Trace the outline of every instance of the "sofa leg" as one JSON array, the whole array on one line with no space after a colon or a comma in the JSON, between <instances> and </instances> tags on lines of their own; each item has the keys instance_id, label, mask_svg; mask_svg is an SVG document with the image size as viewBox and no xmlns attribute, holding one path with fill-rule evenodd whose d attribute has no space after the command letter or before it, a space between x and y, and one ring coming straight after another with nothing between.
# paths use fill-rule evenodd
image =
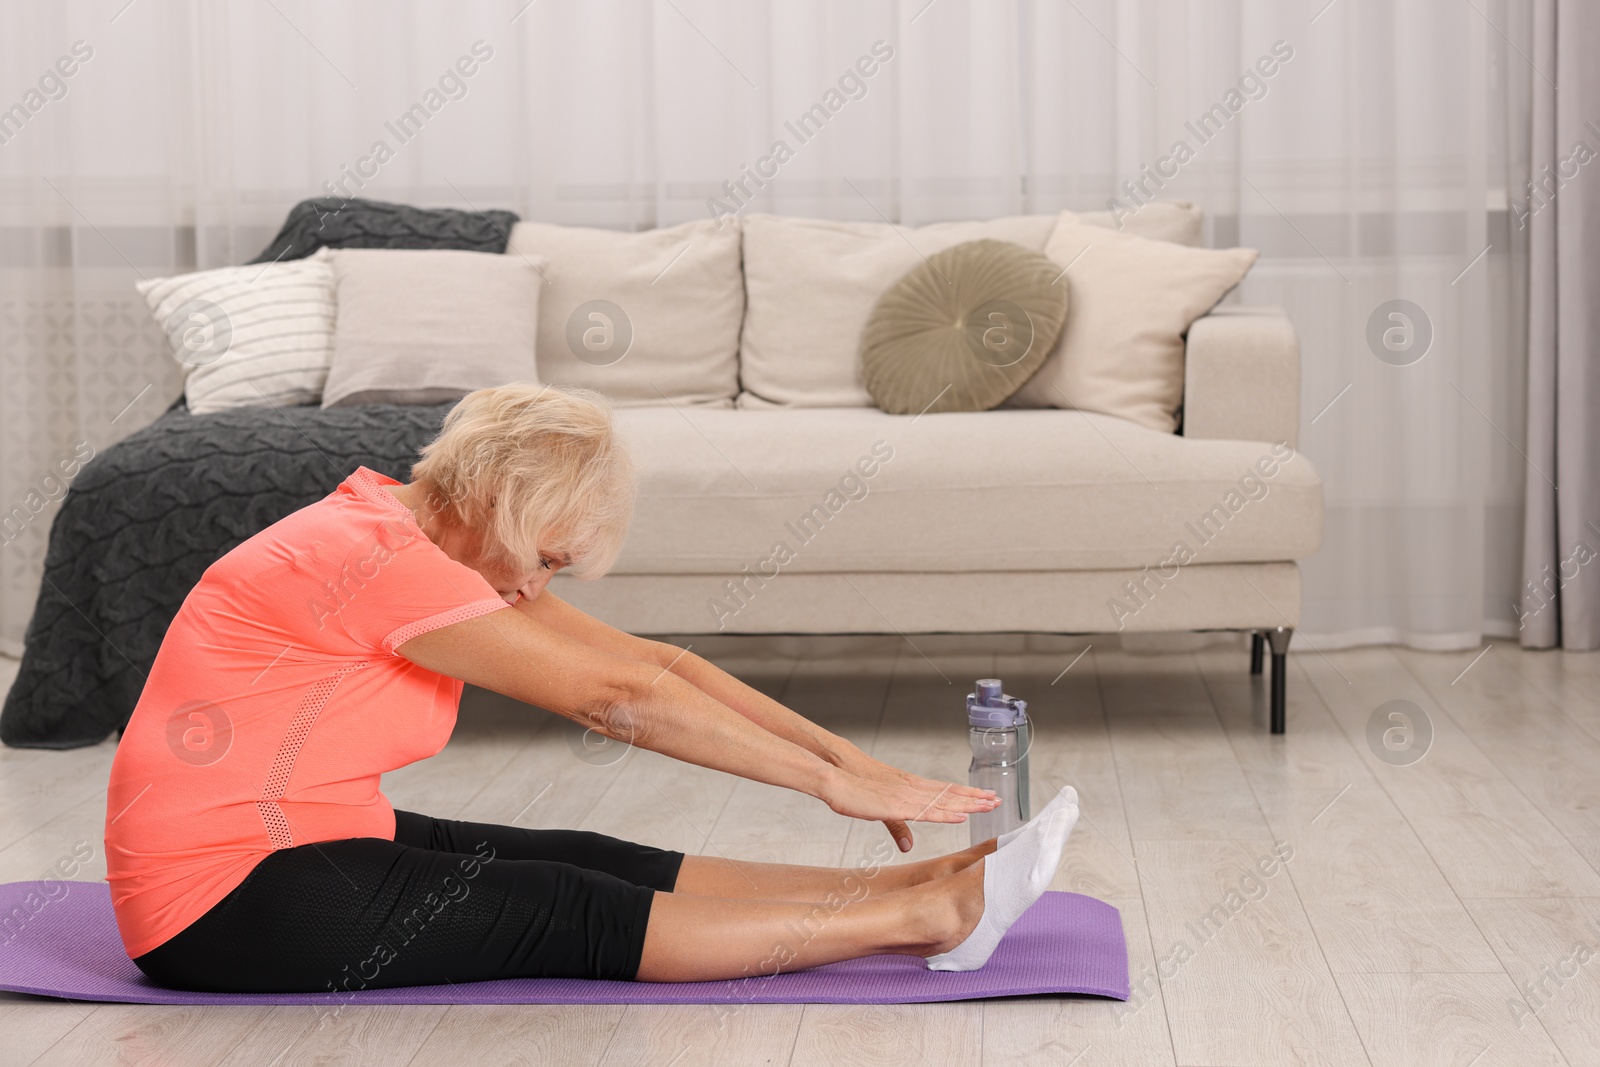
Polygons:
<instances>
[{"instance_id":1,"label":"sofa leg","mask_svg":"<svg viewBox=\"0 0 1600 1067\"><path fill-rule=\"evenodd\" d=\"M1279 627L1266 632L1266 638L1270 642L1272 655L1270 710L1271 734L1284 734L1286 727L1286 682L1287 668L1286 655L1293 632L1292 628Z\"/></svg>"},{"instance_id":2,"label":"sofa leg","mask_svg":"<svg viewBox=\"0 0 1600 1067\"><path fill-rule=\"evenodd\" d=\"M1252 676L1259 676L1263 670L1265 639L1263 633L1255 630L1251 635L1250 672Z\"/></svg>"}]
</instances>

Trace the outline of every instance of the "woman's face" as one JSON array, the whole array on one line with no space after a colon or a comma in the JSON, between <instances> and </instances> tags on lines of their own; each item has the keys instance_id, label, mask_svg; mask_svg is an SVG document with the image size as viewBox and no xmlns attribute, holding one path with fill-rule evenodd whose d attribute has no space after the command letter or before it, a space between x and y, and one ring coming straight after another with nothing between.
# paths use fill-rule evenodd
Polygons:
<instances>
[{"instance_id":1,"label":"woman's face","mask_svg":"<svg viewBox=\"0 0 1600 1067\"><path fill-rule=\"evenodd\" d=\"M532 571L509 568L486 551L483 538L474 531L455 526L444 529L437 543L451 558L479 572L508 603L515 603L519 596L530 601L537 598L555 572L571 564L570 554L564 550L553 548L540 550L538 564Z\"/></svg>"},{"instance_id":2,"label":"woman's face","mask_svg":"<svg viewBox=\"0 0 1600 1067\"><path fill-rule=\"evenodd\" d=\"M513 572L489 564L474 566L508 603L515 603L519 594L523 599L532 600L537 598L555 572L570 564L570 557L563 552L541 550L539 566L532 572Z\"/></svg>"}]
</instances>

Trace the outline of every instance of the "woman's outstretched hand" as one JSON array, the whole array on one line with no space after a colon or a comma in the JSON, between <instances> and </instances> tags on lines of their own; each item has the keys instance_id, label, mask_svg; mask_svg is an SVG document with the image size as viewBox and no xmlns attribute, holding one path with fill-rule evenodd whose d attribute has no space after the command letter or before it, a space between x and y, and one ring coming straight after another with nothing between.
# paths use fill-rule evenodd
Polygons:
<instances>
[{"instance_id":1,"label":"woman's outstretched hand","mask_svg":"<svg viewBox=\"0 0 1600 1067\"><path fill-rule=\"evenodd\" d=\"M993 791L929 779L900 770L857 751L837 765L839 771L830 781L821 798L837 813L852 817L882 821L902 852L910 851L914 842L908 822L919 821L960 824L969 814L989 812L1000 804Z\"/></svg>"}]
</instances>

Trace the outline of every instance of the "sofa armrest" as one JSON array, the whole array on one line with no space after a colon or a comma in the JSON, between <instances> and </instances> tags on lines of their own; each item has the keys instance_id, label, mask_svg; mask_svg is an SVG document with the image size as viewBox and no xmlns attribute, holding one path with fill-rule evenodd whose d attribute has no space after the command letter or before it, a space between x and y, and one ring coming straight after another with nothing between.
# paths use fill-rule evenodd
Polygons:
<instances>
[{"instance_id":1,"label":"sofa armrest","mask_svg":"<svg viewBox=\"0 0 1600 1067\"><path fill-rule=\"evenodd\" d=\"M1300 407L1299 346L1294 327L1280 307L1222 306L1195 321L1187 332L1182 434L1192 438L1285 442L1297 448Z\"/></svg>"}]
</instances>

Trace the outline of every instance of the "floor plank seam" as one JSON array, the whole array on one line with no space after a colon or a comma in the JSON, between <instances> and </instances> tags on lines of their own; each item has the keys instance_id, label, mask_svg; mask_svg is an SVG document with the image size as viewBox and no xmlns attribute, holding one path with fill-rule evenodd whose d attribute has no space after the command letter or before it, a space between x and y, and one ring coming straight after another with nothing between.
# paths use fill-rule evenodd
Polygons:
<instances>
[{"instance_id":1,"label":"floor plank seam","mask_svg":"<svg viewBox=\"0 0 1600 1067\"><path fill-rule=\"evenodd\" d=\"M1173 1064L1178 1064L1178 1058L1170 1011L1166 1000L1166 990L1159 973L1159 958L1145 883L1145 874L1138 864L1138 843L1134 838L1127 810L1126 793L1122 783L1121 768L1117 759L1115 738L1110 726L1111 709L1107 701L1099 656L1091 651L1088 658L1093 674L1098 703L1113 775L1117 784L1118 798L1133 860L1135 880L1139 890L1140 909L1144 920L1145 932L1152 959L1158 961L1154 973L1156 994L1160 999L1161 1016L1168 1042L1168 1051ZM1130 986L1135 977L1130 973ZM1130 958L1130 972L1134 967Z\"/></svg>"},{"instance_id":2,"label":"floor plank seam","mask_svg":"<svg viewBox=\"0 0 1600 1067\"><path fill-rule=\"evenodd\" d=\"M1405 657L1390 650L1391 655L1401 667L1432 699L1437 708L1473 748L1500 776L1550 827L1596 875L1600 877L1600 868L1574 845L1569 834L1552 820L1539 804L1527 794L1518 781L1510 775L1500 762L1484 751L1472 734L1446 707L1435 691L1410 664ZM1551 703L1538 687L1530 687L1566 722L1573 723L1559 705Z\"/></svg>"},{"instance_id":3,"label":"floor plank seam","mask_svg":"<svg viewBox=\"0 0 1600 1067\"><path fill-rule=\"evenodd\" d=\"M1388 800L1390 805L1399 816L1424 852L1428 857L1440 879L1459 905L1481 940L1500 964L1500 974L1517 990L1520 997L1521 991L1505 967L1504 961L1491 940L1483 930L1476 916L1466 906L1455 886L1445 874L1433 851L1413 823L1410 816L1398 802L1389 788L1382 780L1381 776L1373 775L1373 780ZM1496 762L1485 755L1470 736L1469 732L1448 713L1431 688L1398 656L1391 650L1385 647L1384 652L1394 659L1404 673L1410 676L1414 682L1432 697L1437 708L1468 741L1495 769L1507 782L1514 789L1521 793L1520 787L1506 775L1504 769ZM1562 1058L1563 1062L1567 1062L1565 1054L1559 1045L1543 1026L1543 1022L1535 1016L1535 1021L1539 1023L1540 1030ZM1343 730L1338 718L1327 705L1325 700L1322 696L1319 688L1313 687L1323 705L1325 711L1341 729L1345 733L1347 741L1349 741L1348 733ZM1497 972L1467 972L1493 974ZM1354 748L1354 741L1349 742ZM1559 834L1559 828L1555 828Z\"/></svg>"},{"instance_id":4,"label":"floor plank seam","mask_svg":"<svg viewBox=\"0 0 1600 1067\"><path fill-rule=\"evenodd\" d=\"M1352 1033L1356 1036L1369 1067L1373 1064L1372 1053L1328 959L1327 949L1306 906L1296 878L1296 871L1285 862L1284 867L1298 907L1335 991L1338 995ZM1256 804L1258 812L1274 837L1274 845L1279 836L1271 818L1267 814L1249 770L1241 763L1239 767L1240 773ZM1218 726L1228 738L1230 747L1238 764L1238 752L1231 733L1221 720L1220 711L1217 711ZM1195 668L1216 712L1216 700L1205 674L1196 662ZM1331 710L1323 704L1323 713L1331 718Z\"/></svg>"}]
</instances>

